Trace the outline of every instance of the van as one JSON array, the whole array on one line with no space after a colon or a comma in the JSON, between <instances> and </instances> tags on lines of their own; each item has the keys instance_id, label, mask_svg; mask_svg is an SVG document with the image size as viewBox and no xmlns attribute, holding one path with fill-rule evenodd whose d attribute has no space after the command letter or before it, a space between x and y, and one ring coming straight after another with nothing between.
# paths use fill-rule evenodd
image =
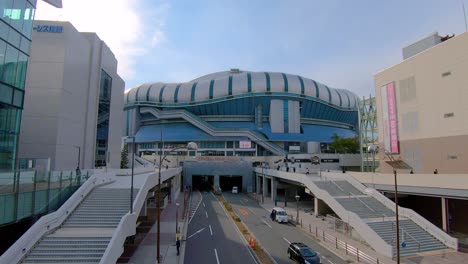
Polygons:
<instances>
[{"instance_id":1,"label":"van","mask_svg":"<svg viewBox=\"0 0 468 264\"><path fill-rule=\"evenodd\" d=\"M238 188L239 187L235 186L232 188L232 192L233 194L237 194L238 192Z\"/></svg>"},{"instance_id":2,"label":"van","mask_svg":"<svg viewBox=\"0 0 468 264\"><path fill-rule=\"evenodd\" d=\"M288 216L286 212L283 208L279 207L274 207L271 214L271 217L273 221L277 221L279 223L287 223L288 221Z\"/></svg>"}]
</instances>

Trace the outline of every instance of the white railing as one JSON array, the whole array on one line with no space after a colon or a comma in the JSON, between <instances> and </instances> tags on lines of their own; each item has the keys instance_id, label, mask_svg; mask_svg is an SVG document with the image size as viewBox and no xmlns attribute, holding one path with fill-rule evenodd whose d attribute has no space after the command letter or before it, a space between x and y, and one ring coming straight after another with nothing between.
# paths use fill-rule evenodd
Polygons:
<instances>
[{"instance_id":1,"label":"white railing","mask_svg":"<svg viewBox=\"0 0 468 264\"><path fill-rule=\"evenodd\" d=\"M419 226L424 230L446 245L446 246L455 250L458 250L458 240L452 237L439 228L417 213L413 210L405 208L399 206L399 218L403 217L409 219L415 223ZM374 198L384 205L389 209L395 212L395 203L382 194L378 191L372 188L367 188L353 177L351 175L347 175L346 180L356 187Z\"/></svg>"},{"instance_id":2,"label":"white railing","mask_svg":"<svg viewBox=\"0 0 468 264\"><path fill-rule=\"evenodd\" d=\"M0 257L0 263L19 263L40 239L57 228L68 218L70 214L95 187L111 183L113 179L109 174L95 174L88 180L55 212L42 217L19 239Z\"/></svg>"},{"instance_id":3,"label":"white railing","mask_svg":"<svg viewBox=\"0 0 468 264\"><path fill-rule=\"evenodd\" d=\"M319 199L323 200L337 215L344 219L349 216L349 224L360 234L365 237L368 244L373 245L374 249L384 255L390 257L392 256L392 247L385 242L382 238L359 217L353 212L348 211L333 197L326 191L321 189L312 181L311 177L303 174L288 173L269 169L264 171L265 174L289 180L295 181L304 185ZM261 173L261 169L255 168L256 173Z\"/></svg>"},{"instance_id":4,"label":"white railing","mask_svg":"<svg viewBox=\"0 0 468 264\"><path fill-rule=\"evenodd\" d=\"M100 261L101 264L112 263L116 262L123 252L123 247L126 237L131 236L136 234L136 227L138 215L146 201L146 197L150 189L158 185L158 175L153 169L151 174L147 175L144 182L135 199L133 204L134 212L133 214L128 213L122 218L113 234L110 242ZM167 170L161 171L161 183L170 178L180 173L182 169L180 167Z\"/></svg>"}]
</instances>

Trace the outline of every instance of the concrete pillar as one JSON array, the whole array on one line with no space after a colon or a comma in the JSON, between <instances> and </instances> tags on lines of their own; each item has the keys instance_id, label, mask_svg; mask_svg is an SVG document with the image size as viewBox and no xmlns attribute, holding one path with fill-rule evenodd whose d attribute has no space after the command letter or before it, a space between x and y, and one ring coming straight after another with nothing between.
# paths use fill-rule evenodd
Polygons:
<instances>
[{"instance_id":1,"label":"concrete pillar","mask_svg":"<svg viewBox=\"0 0 468 264\"><path fill-rule=\"evenodd\" d=\"M449 230L447 210L447 198L442 197L441 199L442 207L442 227L445 232L448 232Z\"/></svg>"},{"instance_id":2,"label":"concrete pillar","mask_svg":"<svg viewBox=\"0 0 468 264\"><path fill-rule=\"evenodd\" d=\"M256 193L259 194L261 193L261 189L260 191L261 185L261 176L257 175L256 176Z\"/></svg>"},{"instance_id":3,"label":"concrete pillar","mask_svg":"<svg viewBox=\"0 0 468 264\"><path fill-rule=\"evenodd\" d=\"M262 179L262 196L265 197L267 196L268 192L267 183L268 179L267 178L263 176Z\"/></svg>"},{"instance_id":4,"label":"concrete pillar","mask_svg":"<svg viewBox=\"0 0 468 264\"><path fill-rule=\"evenodd\" d=\"M319 202L317 197L314 197L314 215L317 216L318 216L319 212Z\"/></svg>"},{"instance_id":5,"label":"concrete pillar","mask_svg":"<svg viewBox=\"0 0 468 264\"><path fill-rule=\"evenodd\" d=\"M214 184L215 188L220 188L220 176L218 175L214 175Z\"/></svg>"},{"instance_id":6,"label":"concrete pillar","mask_svg":"<svg viewBox=\"0 0 468 264\"><path fill-rule=\"evenodd\" d=\"M274 178L272 178L271 181L271 199L274 203L277 197L277 193L278 181Z\"/></svg>"}]
</instances>

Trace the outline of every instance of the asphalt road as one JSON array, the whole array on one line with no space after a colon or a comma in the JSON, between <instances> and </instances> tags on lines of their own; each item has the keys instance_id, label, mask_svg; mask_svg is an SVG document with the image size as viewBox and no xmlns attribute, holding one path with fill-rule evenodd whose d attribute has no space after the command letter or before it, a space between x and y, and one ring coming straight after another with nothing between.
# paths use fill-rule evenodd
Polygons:
<instances>
[{"instance_id":1,"label":"asphalt road","mask_svg":"<svg viewBox=\"0 0 468 264\"><path fill-rule=\"evenodd\" d=\"M347 263L330 251L323 247L312 238L294 225L274 222L269 217L269 213L262 207L257 204L257 202L246 195L240 194L233 194L226 192L223 194L226 200L230 202L236 212L240 217L243 223L247 225L248 229L252 232L259 242L268 252L278 264L289 263L294 263L287 257L287 249L290 242L302 242L310 247L320 255L322 263L327 264L345 264Z\"/></svg>"},{"instance_id":2,"label":"asphalt road","mask_svg":"<svg viewBox=\"0 0 468 264\"><path fill-rule=\"evenodd\" d=\"M250 252L247 246L241 238L241 235L235 226L232 220L228 217L218 201L212 193L202 193L202 199L201 203L189 224L188 229L185 254L184 262L188 264L195 263L217 264L222 263L228 263L257 264Z\"/></svg>"}]
</instances>

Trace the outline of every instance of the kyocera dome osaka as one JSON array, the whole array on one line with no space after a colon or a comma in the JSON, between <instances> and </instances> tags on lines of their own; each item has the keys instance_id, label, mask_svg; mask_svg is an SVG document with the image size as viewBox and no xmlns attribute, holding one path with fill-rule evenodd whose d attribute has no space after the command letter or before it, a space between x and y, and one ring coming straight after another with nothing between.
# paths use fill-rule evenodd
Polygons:
<instances>
[{"instance_id":1,"label":"kyocera dome osaka","mask_svg":"<svg viewBox=\"0 0 468 264\"><path fill-rule=\"evenodd\" d=\"M358 135L358 121L357 96L348 90L332 88L311 79L297 75L277 72L254 72L231 69L230 71L211 73L188 82L176 83L146 83L133 88L126 94L125 112L127 121L125 134L135 137L139 154L148 154L159 153L161 146L165 149L183 148L189 142L196 142L198 146L197 153L184 153L188 155L207 156L248 156L285 155L289 153L314 153L323 152L332 141L331 137L335 134L342 137L354 137Z\"/></svg>"}]
</instances>

